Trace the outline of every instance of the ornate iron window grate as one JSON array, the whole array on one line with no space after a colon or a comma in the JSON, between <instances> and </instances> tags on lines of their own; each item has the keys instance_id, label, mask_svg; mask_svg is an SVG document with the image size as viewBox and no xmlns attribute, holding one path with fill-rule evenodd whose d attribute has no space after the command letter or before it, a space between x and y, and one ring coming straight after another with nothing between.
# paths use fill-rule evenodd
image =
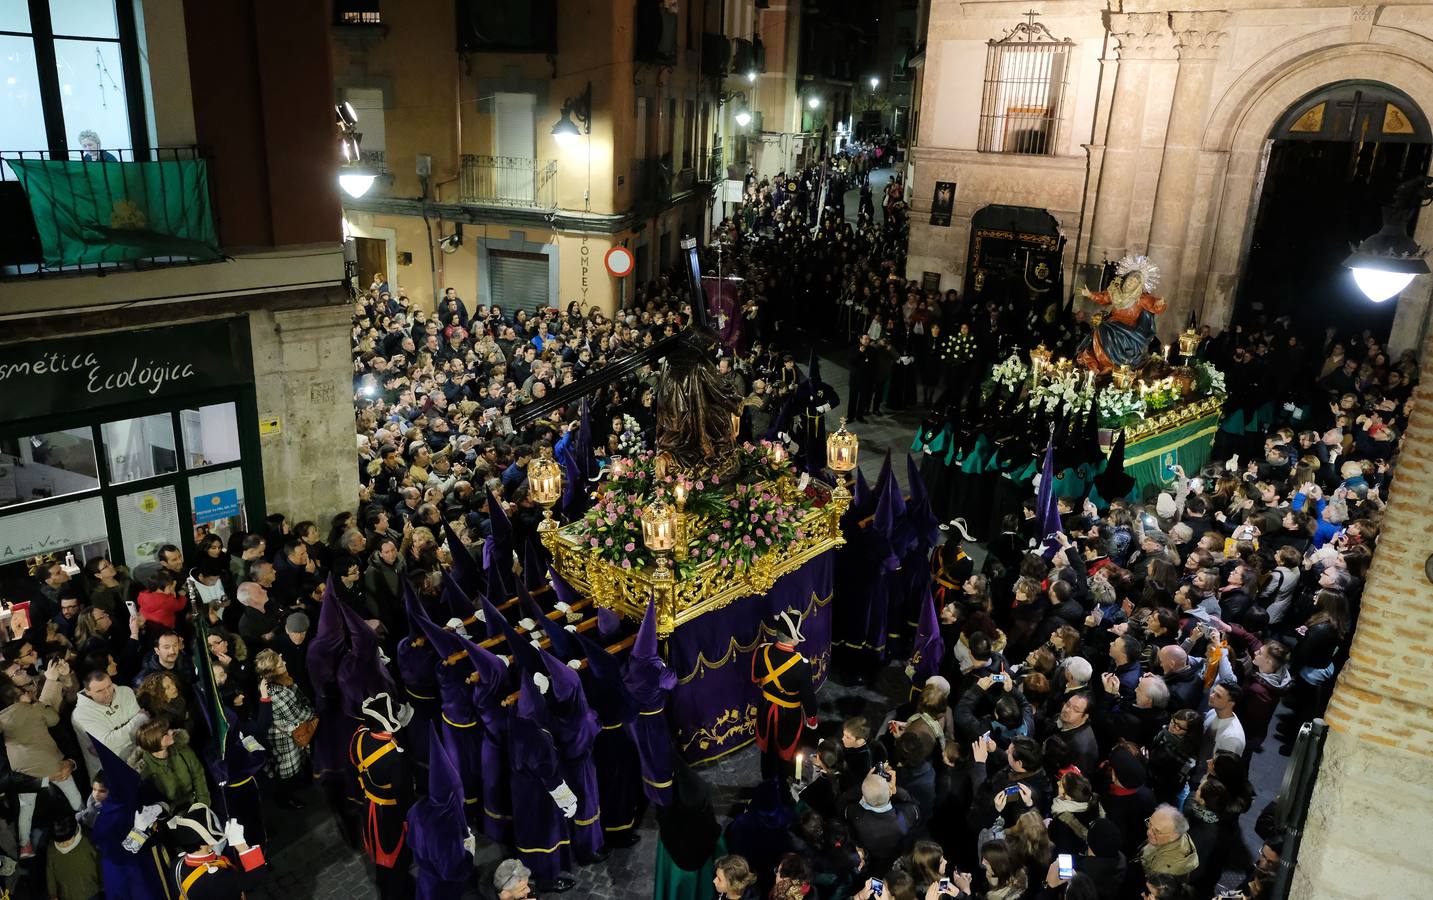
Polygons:
<instances>
[{"instance_id":1,"label":"ornate iron window grate","mask_svg":"<svg viewBox=\"0 0 1433 900\"><path fill-rule=\"evenodd\" d=\"M1032 11L1027 14L1027 21L1019 23L1000 39L989 41L983 95L978 149L983 152L998 152L1031 155L1050 155L1055 153L1064 115L1064 97L1074 42L1070 39L1057 40L1044 25L1035 21L1037 14Z\"/></svg>"}]
</instances>

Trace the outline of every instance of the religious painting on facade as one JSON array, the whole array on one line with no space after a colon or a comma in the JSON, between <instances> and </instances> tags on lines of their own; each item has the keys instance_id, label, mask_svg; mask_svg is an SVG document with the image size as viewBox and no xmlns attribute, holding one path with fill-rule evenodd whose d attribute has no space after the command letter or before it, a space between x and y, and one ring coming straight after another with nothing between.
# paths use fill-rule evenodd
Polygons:
<instances>
[{"instance_id":1,"label":"religious painting on facade","mask_svg":"<svg viewBox=\"0 0 1433 900\"><path fill-rule=\"evenodd\" d=\"M949 227L951 223L956 187L954 182L937 181L935 185L931 209L930 224L936 226Z\"/></svg>"}]
</instances>

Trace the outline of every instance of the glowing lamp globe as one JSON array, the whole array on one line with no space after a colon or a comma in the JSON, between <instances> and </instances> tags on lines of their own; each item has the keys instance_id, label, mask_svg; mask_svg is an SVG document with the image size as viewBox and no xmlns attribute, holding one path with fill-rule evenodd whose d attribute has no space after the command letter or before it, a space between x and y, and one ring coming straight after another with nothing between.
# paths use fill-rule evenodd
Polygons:
<instances>
[{"instance_id":1,"label":"glowing lamp globe","mask_svg":"<svg viewBox=\"0 0 1433 900\"><path fill-rule=\"evenodd\" d=\"M1355 282L1369 300L1376 303L1381 303L1401 293L1414 278L1414 273L1394 272L1373 268L1355 267L1352 271Z\"/></svg>"}]
</instances>

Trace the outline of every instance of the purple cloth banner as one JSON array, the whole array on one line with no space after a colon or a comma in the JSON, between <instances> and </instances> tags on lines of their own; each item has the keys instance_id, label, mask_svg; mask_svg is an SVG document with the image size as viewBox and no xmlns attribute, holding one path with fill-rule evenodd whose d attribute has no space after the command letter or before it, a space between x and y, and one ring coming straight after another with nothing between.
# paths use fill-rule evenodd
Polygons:
<instances>
[{"instance_id":1,"label":"purple cloth banner","mask_svg":"<svg viewBox=\"0 0 1433 900\"><path fill-rule=\"evenodd\" d=\"M707 277L703 279L702 284L711 323L722 344L728 351L739 352L744 349L743 342L743 317L739 300L740 282Z\"/></svg>"},{"instance_id":2,"label":"purple cloth banner","mask_svg":"<svg viewBox=\"0 0 1433 900\"><path fill-rule=\"evenodd\" d=\"M754 739L758 692L750 677L753 652L773 636L768 621L785 609L800 611L803 640L798 649L810 661L816 688L825 682L830 660L834 552L826 552L798 570L779 578L766 595L746 597L683 625L668 639L668 663L680 679L667 704L676 749L691 764L711 761L746 745Z\"/></svg>"}]
</instances>

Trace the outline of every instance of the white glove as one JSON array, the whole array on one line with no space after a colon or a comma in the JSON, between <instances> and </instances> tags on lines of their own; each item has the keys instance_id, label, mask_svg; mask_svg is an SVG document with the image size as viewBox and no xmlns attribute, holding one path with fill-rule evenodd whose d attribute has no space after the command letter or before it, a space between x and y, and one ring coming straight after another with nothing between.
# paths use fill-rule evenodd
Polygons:
<instances>
[{"instance_id":1,"label":"white glove","mask_svg":"<svg viewBox=\"0 0 1433 900\"><path fill-rule=\"evenodd\" d=\"M528 617L525 617L519 620L518 625L524 630L530 632L534 631L537 627L537 623L532 619Z\"/></svg>"},{"instance_id":2,"label":"white glove","mask_svg":"<svg viewBox=\"0 0 1433 900\"><path fill-rule=\"evenodd\" d=\"M565 781L555 789L549 792L554 801L559 806L565 818L571 818L575 816L577 808L577 798Z\"/></svg>"},{"instance_id":3,"label":"white glove","mask_svg":"<svg viewBox=\"0 0 1433 900\"><path fill-rule=\"evenodd\" d=\"M224 827L224 835L230 847L247 846L244 827L238 819L231 818L226 823Z\"/></svg>"},{"instance_id":4,"label":"white glove","mask_svg":"<svg viewBox=\"0 0 1433 900\"><path fill-rule=\"evenodd\" d=\"M463 841L463 846L466 853L471 856L475 856L476 852L476 839L471 829L468 829L467 834Z\"/></svg>"},{"instance_id":5,"label":"white glove","mask_svg":"<svg viewBox=\"0 0 1433 900\"><path fill-rule=\"evenodd\" d=\"M569 668L573 669L575 671L579 671L582 667L582 660L578 659L569 660L567 664Z\"/></svg>"},{"instance_id":6,"label":"white glove","mask_svg":"<svg viewBox=\"0 0 1433 900\"><path fill-rule=\"evenodd\" d=\"M497 658L502 661L505 666L511 666L511 656L497 655Z\"/></svg>"},{"instance_id":7,"label":"white glove","mask_svg":"<svg viewBox=\"0 0 1433 900\"><path fill-rule=\"evenodd\" d=\"M545 695L549 688L550 683L548 677L541 673L533 673L532 680L541 694Z\"/></svg>"},{"instance_id":8,"label":"white glove","mask_svg":"<svg viewBox=\"0 0 1433 900\"><path fill-rule=\"evenodd\" d=\"M485 613L484 609L479 608L475 610L475 616L478 622L482 622L486 625Z\"/></svg>"},{"instance_id":9,"label":"white glove","mask_svg":"<svg viewBox=\"0 0 1433 900\"><path fill-rule=\"evenodd\" d=\"M577 629L575 625L569 624L564 626L564 630L574 634L577 633Z\"/></svg>"},{"instance_id":10,"label":"white glove","mask_svg":"<svg viewBox=\"0 0 1433 900\"><path fill-rule=\"evenodd\" d=\"M832 407L828 404L822 404L817 407L817 412L823 414L829 411Z\"/></svg>"},{"instance_id":11,"label":"white glove","mask_svg":"<svg viewBox=\"0 0 1433 900\"><path fill-rule=\"evenodd\" d=\"M128 852L138 854L147 841L149 830L162 813L163 809L159 804L151 804L134 813L133 826L131 830L122 842L123 848Z\"/></svg>"},{"instance_id":12,"label":"white glove","mask_svg":"<svg viewBox=\"0 0 1433 900\"><path fill-rule=\"evenodd\" d=\"M571 606L565 602L559 601L553 605L556 610L565 614L571 610Z\"/></svg>"}]
</instances>

